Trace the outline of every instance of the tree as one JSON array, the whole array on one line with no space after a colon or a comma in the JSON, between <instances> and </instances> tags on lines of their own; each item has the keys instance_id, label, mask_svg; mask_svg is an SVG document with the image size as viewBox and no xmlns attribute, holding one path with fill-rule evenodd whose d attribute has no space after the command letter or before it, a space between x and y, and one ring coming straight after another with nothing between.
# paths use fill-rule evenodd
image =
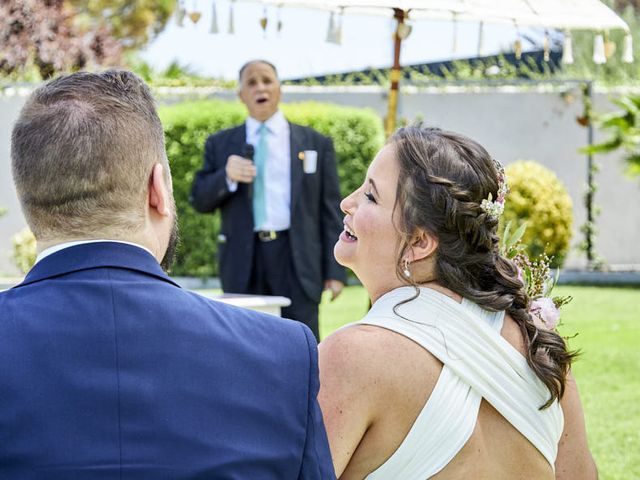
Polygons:
<instances>
[{"instance_id":1,"label":"tree","mask_svg":"<svg viewBox=\"0 0 640 480\"><path fill-rule=\"evenodd\" d=\"M624 158L627 165L629 174L635 176L640 175L640 95L634 94L628 94L612 100L621 110L616 112L603 115L599 118L598 123L601 129L610 133L610 137L602 143L583 148L583 152L594 154L608 153L616 150L621 149L625 152Z\"/></svg>"},{"instance_id":2,"label":"tree","mask_svg":"<svg viewBox=\"0 0 640 480\"><path fill-rule=\"evenodd\" d=\"M103 27L108 27L113 35L120 43L125 50L137 49L143 46L164 29L175 8L177 2L173 0L68 0L76 12L76 21L86 29L91 29Z\"/></svg>"},{"instance_id":3,"label":"tree","mask_svg":"<svg viewBox=\"0 0 640 480\"><path fill-rule=\"evenodd\" d=\"M45 79L60 71L69 71L85 68L91 65L117 65L120 61L122 49L111 35L109 29L104 26L90 30L83 30L74 21L74 10L67 5L64 0L14 0L0 2L0 50L3 54L0 58L0 72L7 74L18 73L31 66L37 69L41 77Z\"/></svg>"},{"instance_id":4,"label":"tree","mask_svg":"<svg viewBox=\"0 0 640 480\"><path fill-rule=\"evenodd\" d=\"M636 13L640 13L640 0L614 0L612 7L618 12L621 13L625 11L627 7L631 7ZM611 2L606 2L609 3Z\"/></svg>"}]
</instances>

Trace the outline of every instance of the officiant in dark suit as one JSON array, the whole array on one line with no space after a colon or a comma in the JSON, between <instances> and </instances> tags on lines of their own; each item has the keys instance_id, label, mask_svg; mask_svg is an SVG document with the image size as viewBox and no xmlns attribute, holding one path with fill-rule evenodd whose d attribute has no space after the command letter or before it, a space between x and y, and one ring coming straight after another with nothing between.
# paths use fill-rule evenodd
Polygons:
<instances>
[{"instance_id":1,"label":"officiant in dark suit","mask_svg":"<svg viewBox=\"0 0 640 480\"><path fill-rule=\"evenodd\" d=\"M333 258L333 247L343 227L339 207L340 197L333 142L313 129L288 122L279 108L281 90L276 68L264 59L247 62L240 70L240 98L250 113L244 124L211 135L206 141L203 168L197 174L192 187L191 203L198 212L208 213L220 208L222 216L221 231L218 240L219 270L223 291L231 293L281 295L291 299L291 305L282 309L283 317L299 320L308 325L319 339L318 307L323 289L331 289L333 299L342 291L346 274Z\"/></svg>"}]
</instances>

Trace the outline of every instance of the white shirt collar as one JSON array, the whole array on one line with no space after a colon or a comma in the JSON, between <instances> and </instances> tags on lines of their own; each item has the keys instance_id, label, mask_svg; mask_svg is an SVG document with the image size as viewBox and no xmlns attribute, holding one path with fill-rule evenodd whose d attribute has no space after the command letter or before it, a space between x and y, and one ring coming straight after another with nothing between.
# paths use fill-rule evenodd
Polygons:
<instances>
[{"instance_id":1,"label":"white shirt collar","mask_svg":"<svg viewBox=\"0 0 640 480\"><path fill-rule=\"evenodd\" d=\"M247 117L246 123L248 132L257 133L262 123L264 123L270 133L278 134L288 128L288 122L281 111L277 110L271 117L264 122L260 122L252 117Z\"/></svg>"},{"instance_id":2,"label":"white shirt collar","mask_svg":"<svg viewBox=\"0 0 640 480\"><path fill-rule=\"evenodd\" d=\"M86 244L102 242L106 242L126 244L140 248L146 251L150 254L155 257L151 251L147 248L141 245L136 243L118 240L102 239L95 240L87 240L66 242L54 245L40 252L37 257L35 261L36 265L40 261L48 256L64 249L79 245Z\"/></svg>"}]
</instances>

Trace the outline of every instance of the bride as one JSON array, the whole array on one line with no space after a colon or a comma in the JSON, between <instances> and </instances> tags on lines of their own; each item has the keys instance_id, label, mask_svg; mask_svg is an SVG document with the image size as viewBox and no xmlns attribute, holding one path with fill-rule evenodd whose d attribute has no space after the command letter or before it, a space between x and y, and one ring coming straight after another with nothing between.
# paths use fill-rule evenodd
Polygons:
<instances>
[{"instance_id":1,"label":"bride","mask_svg":"<svg viewBox=\"0 0 640 480\"><path fill-rule=\"evenodd\" d=\"M422 480L427 479L597 479L597 470L588 449L582 407L569 367L573 356L557 332L536 326L528 310L530 303L514 263L499 255L497 229L506 191L503 170L478 143L458 134L429 128L409 127L399 130L371 163L364 184L342 202L345 229L334 249L337 260L354 271L370 295L373 306L363 319L336 332L320 344L321 404L337 476L342 479Z\"/></svg>"}]
</instances>

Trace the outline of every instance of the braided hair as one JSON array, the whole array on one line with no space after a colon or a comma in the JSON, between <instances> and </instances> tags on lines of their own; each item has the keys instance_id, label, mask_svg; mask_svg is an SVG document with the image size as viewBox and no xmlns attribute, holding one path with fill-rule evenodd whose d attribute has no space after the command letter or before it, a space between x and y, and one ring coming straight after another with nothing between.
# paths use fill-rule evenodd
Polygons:
<instances>
[{"instance_id":1,"label":"braided hair","mask_svg":"<svg viewBox=\"0 0 640 480\"><path fill-rule=\"evenodd\" d=\"M563 338L555 332L537 328L529 312L530 301L514 263L499 253L498 219L481 209L481 201L491 195L496 199L499 186L499 174L493 160L486 150L476 142L462 135L433 128L410 126L399 129L388 141L395 147L400 169L395 207L399 212L398 227L402 236L397 265L397 276L406 281L401 272L401 258L409 246L413 234L420 228L439 240L435 256L435 280L441 285L491 311L506 311L518 325L525 343L525 356L530 367L550 391L550 399L540 408L546 408L564 394L566 376L576 352L569 352Z\"/></svg>"}]
</instances>

